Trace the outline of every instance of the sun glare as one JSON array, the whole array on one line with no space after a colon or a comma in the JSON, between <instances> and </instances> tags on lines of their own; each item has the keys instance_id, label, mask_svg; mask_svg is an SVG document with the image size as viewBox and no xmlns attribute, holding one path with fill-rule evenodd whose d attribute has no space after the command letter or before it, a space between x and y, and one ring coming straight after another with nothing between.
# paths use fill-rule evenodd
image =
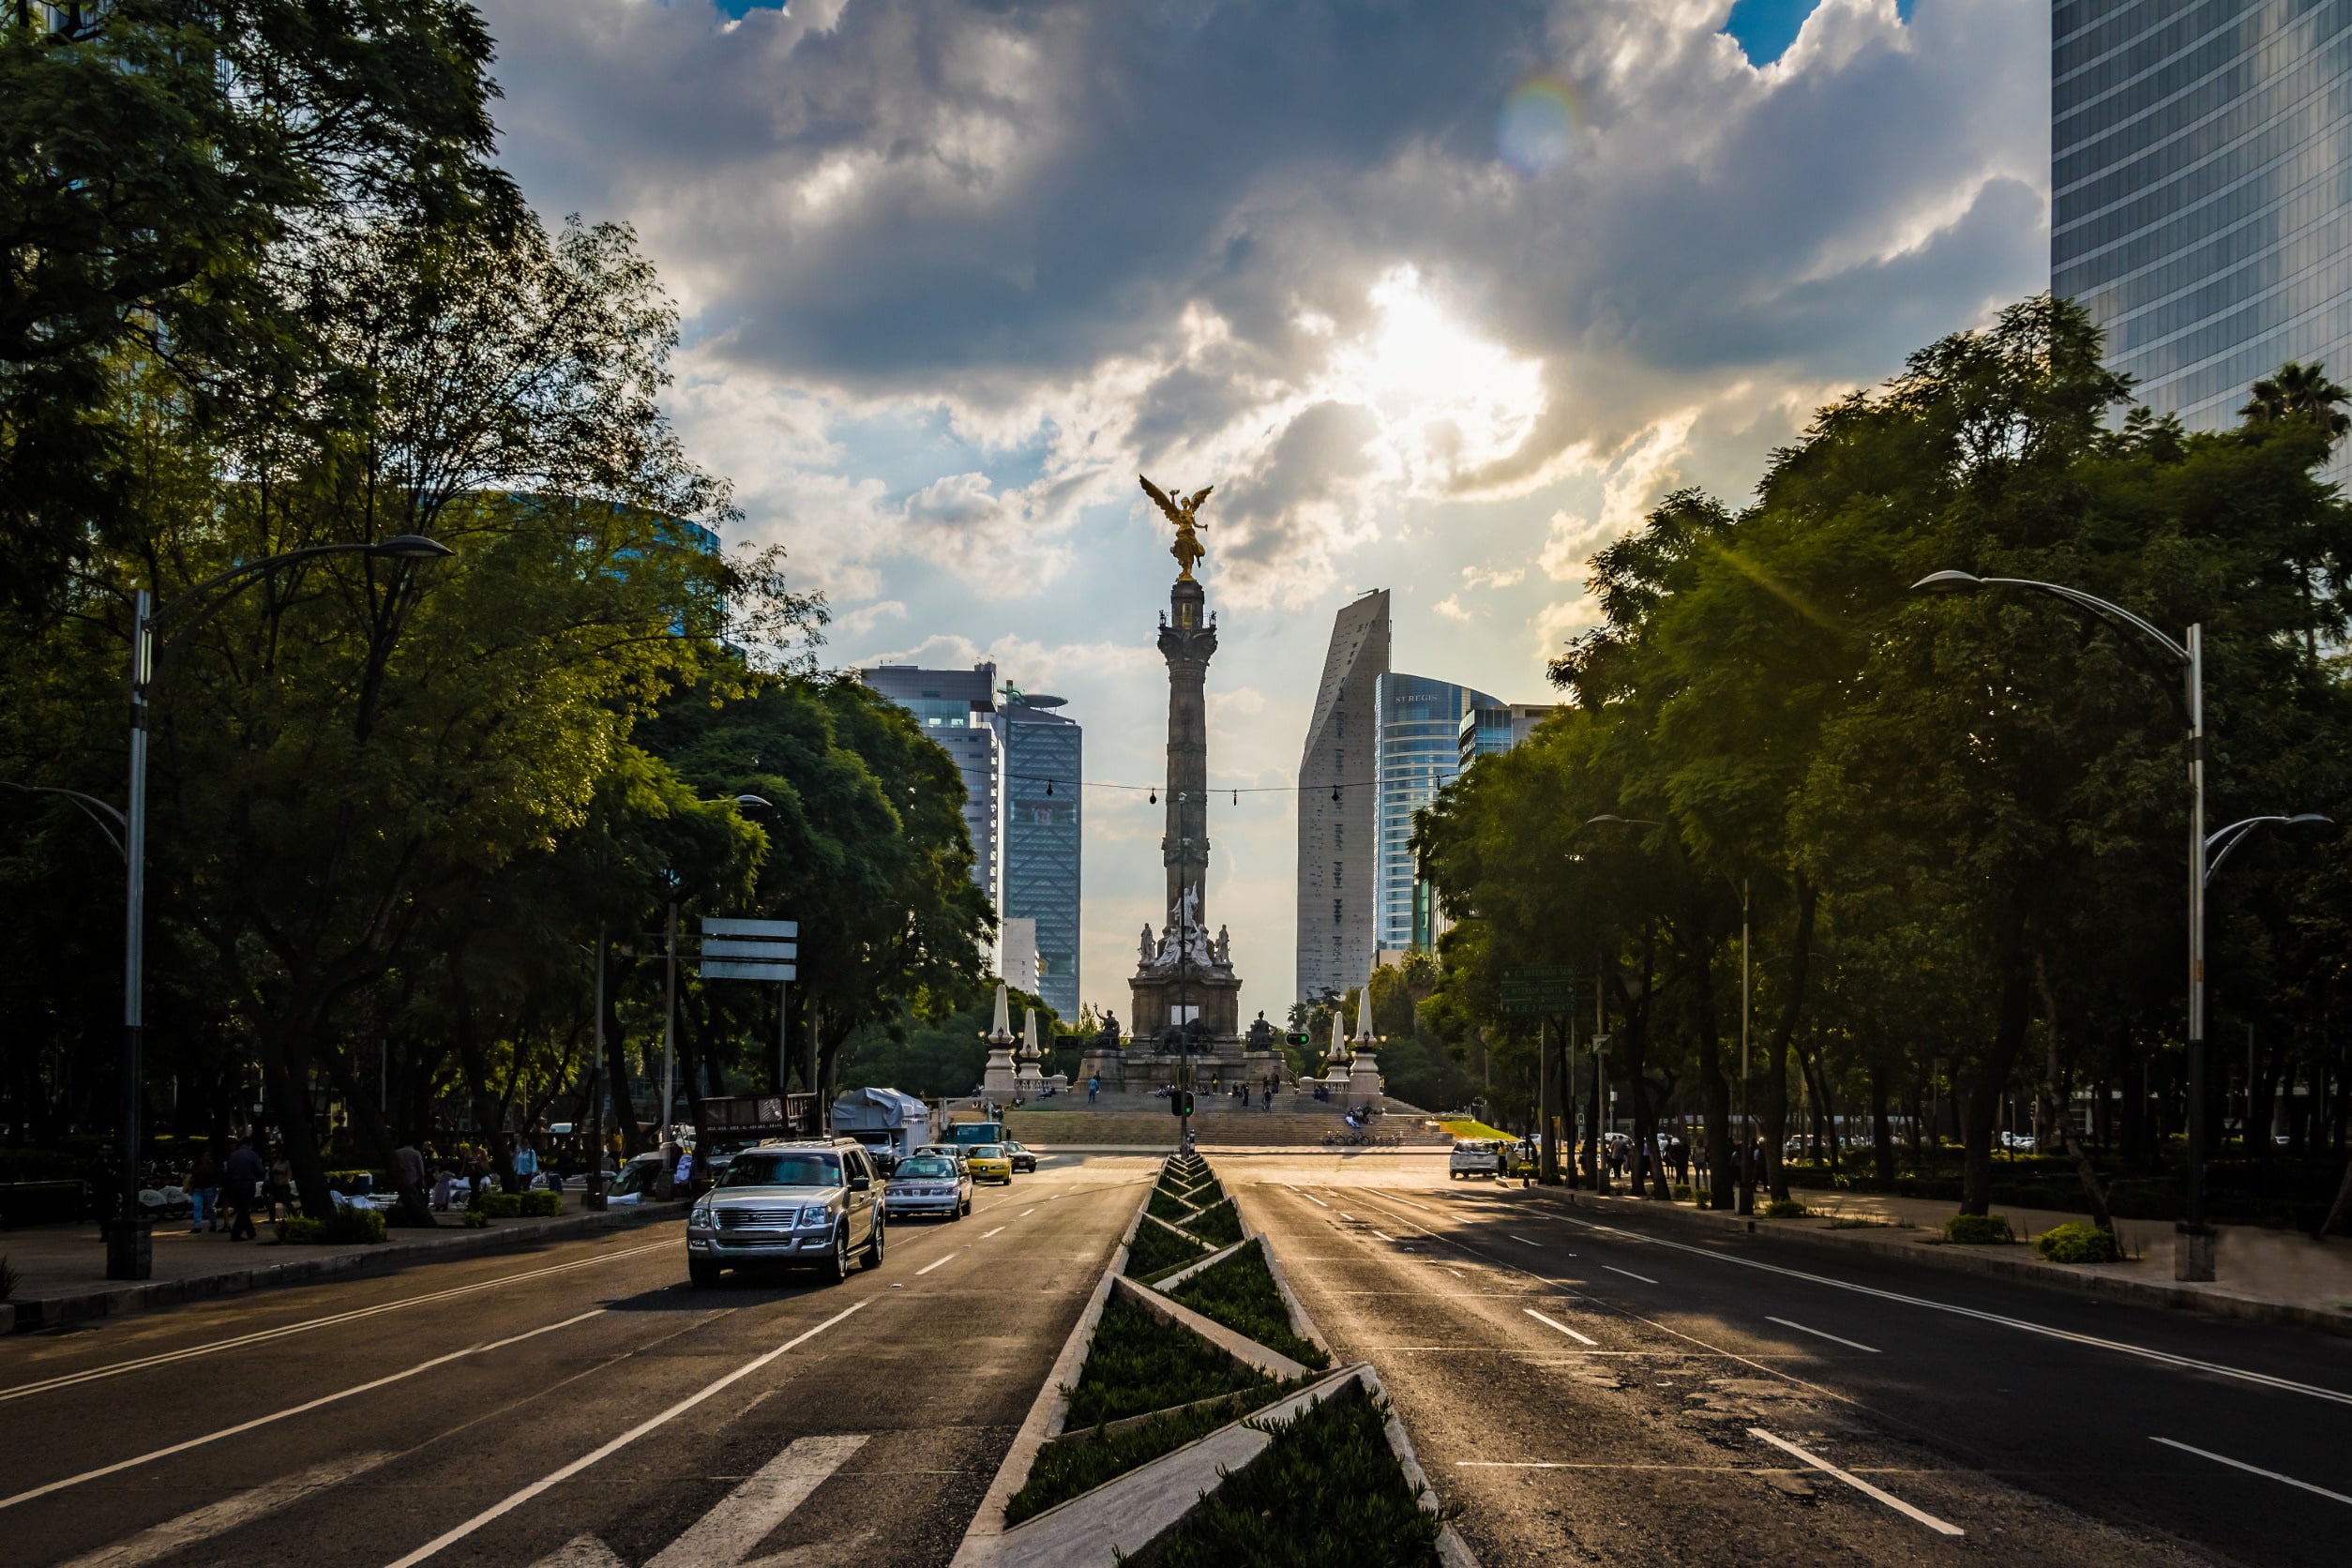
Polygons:
<instances>
[{"instance_id":1,"label":"sun glare","mask_svg":"<svg viewBox=\"0 0 2352 1568\"><path fill-rule=\"evenodd\" d=\"M1390 440L1416 479L1438 483L1506 457L1524 442L1545 406L1541 364L1474 335L1430 296L1417 269L1406 265L1384 275L1368 293L1378 319L1371 333L1334 358L1335 394L1374 409Z\"/></svg>"}]
</instances>

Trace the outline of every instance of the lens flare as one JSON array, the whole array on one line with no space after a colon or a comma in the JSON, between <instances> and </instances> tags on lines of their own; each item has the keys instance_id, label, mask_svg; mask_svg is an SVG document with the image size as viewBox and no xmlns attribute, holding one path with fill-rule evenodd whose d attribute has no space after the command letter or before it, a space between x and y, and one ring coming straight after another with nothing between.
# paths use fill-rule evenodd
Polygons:
<instances>
[{"instance_id":1,"label":"lens flare","mask_svg":"<svg viewBox=\"0 0 2352 1568\"><path fill-rule=\"evenodd\" d=\"M1505 97L1499 117L1497 132L1498 153L1504 162L1524 177L1536 178L1562 161L1572 149L1578 118L1574 93L1568 83L1552 76L1535 76L1521 83Z\"/></svg>"}]
</instances>

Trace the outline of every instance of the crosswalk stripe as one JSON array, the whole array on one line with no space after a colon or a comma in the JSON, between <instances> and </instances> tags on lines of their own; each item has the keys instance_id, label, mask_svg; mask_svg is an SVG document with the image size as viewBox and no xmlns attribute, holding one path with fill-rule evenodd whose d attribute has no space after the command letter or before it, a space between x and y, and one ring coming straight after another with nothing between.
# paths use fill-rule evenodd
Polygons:
<instances>
[{"instance_id":1,"label":"crosswalk stripe","mask_svg":"<svg viewBox=\"0 0 2352 1568\"><path fill-rule=\"evenodd\" d=\"M372 1470L392 1456L384 1452L370 1452L326 1463L231 1496L152 1527L60 1565L64 1568L139 1568L277 1511L303 1498Z\"/></svg>"},{"instance_id":2,"label":"crosswalk stripe","mask_svg":"<svg viewBox=\"0 0 2352 1568\"><path fill-rule=\"evenodd\" d=\"M646 1568L735 1568L746 1562L753 1549L869 1440L866 1434L807 1437L794 1441L734 1490L648 1564Z\"/></svg>"}]
</instances>

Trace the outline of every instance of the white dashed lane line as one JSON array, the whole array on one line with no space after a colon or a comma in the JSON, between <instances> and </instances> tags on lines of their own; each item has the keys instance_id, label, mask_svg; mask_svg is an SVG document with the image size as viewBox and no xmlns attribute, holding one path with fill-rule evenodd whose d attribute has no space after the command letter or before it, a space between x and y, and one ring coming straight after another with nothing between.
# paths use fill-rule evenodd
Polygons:
<instances>
[{"instance_id":1,"label":"white dashed lane line","mask_svg":"<svg viewBox=\"0 0 2352 1568\"><path fill-rule=\"evenodd\" d=\"M1748 1428L1748 1435L1767 1442L1940 1534L1955 1537L1964 1536L1964 1530L1920 1509L1797 1445L1760 1427Z\"/></svg>"},{"instance_id":2,"label":"white dashed lane line","mask_svg":"<svg viewBox=\"0 0 2352 1568\"><path fill-rule=\"evenodd\" d=\"M1650 1285L1658 1285L1658 1280L1611 1265L1602 1265L1607 1270Z\"/></svg>"},{"instance_id":3,"label":"white dashed lane line","mask_svg":"<svg viewBox=\"0 0 2352 1568\"><path fill-rule=\"evenodd\" d=\"M1882 1353L1876 1349L1838 1335L1832 1334L1784 1318L1768 1317L1767 1320L1793 1330L1872 1354Z\"/></svg>"},{"instance_id":4,"label":"white dashed lane line","mask_svg":"<svg viewBox=\"0 0 2352 1568\"><path fill-rule=\"evenodd\" d=\"M1532 1308L1523 1308L1527 1315L1565 1335L1588 1347L1597 1346L1598 1341Z\"/></svg>"},{"instance_id":5,"label":"white dashed lane line","mask_svg":"<svg viewBox=\"0 0 2352 1568\"><path fill-rule=\"evenodd\" d=\"M2277 1472L2256 1467L2242 1461L2162 1437L2153 1437L2151 1440L2168 1447L2344 1503L2352 1504L2352 1497Z\"/></svg>"}]
</instances>

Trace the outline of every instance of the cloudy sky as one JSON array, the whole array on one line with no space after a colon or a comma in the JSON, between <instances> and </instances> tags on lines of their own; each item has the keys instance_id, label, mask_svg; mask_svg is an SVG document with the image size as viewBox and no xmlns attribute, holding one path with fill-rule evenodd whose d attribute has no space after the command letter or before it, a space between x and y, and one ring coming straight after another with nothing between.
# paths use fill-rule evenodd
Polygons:
<instances>
[{"instance_id":1,"label":"cloudy sky","mask_svg":"<svg viewBox=\"0 0 2352 1568\"><path fill-rule=\"evenodd\" d=\"M1279 1017L1293 979L1293 781L1333 611L1365 588L1394 590L1395 668L1543 701L1545 658L1591 620L1583 562L1670 486L1701 484L1736 502L1819 401L1894 370L1906 352L2046 284L2048 7L2043 1L1714 0L1135 0L1125 3L919 0L479 0L499 42L505 160L544 213L632 222L687 317L671 410L693 452L735 483L748 537L781 541L835 608L832 663L998 661L1003 679L1070 699L1095 781L1158 782L1166 686L1153 640L1174 565L1135 474L1187 489L1214 483L1203 575L1224 638L1211 674L1211 781L1246 793L1214 809L1210 918L1230 923L1245 1003ZM1157 904L1159 813L1138 792L1087 792L1084 996L1123 1012L1137 930Z\"/></svg>"}]
</instances>

